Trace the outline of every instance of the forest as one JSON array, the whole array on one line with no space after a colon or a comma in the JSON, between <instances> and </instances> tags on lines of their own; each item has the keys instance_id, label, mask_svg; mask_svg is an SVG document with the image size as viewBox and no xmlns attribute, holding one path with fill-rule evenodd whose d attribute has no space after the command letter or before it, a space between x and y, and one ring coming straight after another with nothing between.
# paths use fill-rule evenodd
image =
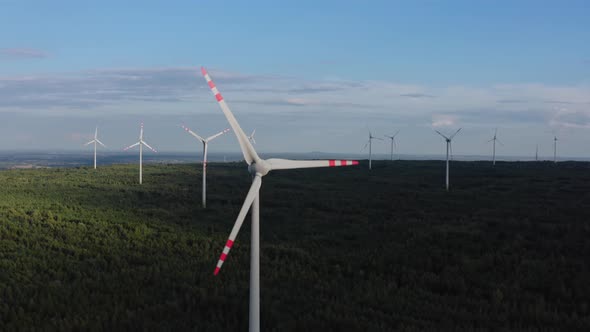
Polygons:
<instances>
[{"instance_id":1,"label":"forest","mask_svg":"<svg viewBox=\"0 0 590 332\"><path fill-rule=\"evenodd\" d=\"M375 161L369 173L366 162L354 167L277 171L264 178L261 196L261 326L266 331L590 331L590 162L498 162L494 168L490 162L451 162L451 191L444 191L444 161ZM144 185L137 184L138 165L103 166L95 170L87 167L0 171L0 331L104 331L155 330L178 331L247 331L248 322L249 258L249 218L245 223L219 276L213 277L214 268L249 187L250 178L244 163L210 163L208 169L208 209L200 207L201 183L200 164L151 164L144 167Z\"/></svg>"}]
</instances>

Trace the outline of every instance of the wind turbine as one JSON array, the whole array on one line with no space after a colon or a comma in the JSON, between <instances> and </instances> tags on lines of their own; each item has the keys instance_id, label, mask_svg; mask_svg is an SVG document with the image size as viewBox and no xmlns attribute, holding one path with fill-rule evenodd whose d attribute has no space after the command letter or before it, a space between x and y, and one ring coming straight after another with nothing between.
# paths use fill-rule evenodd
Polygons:
<instances>
[{"instance_id":1,"label":"wind turbine","mask_svg":"<svg viewBox=\"0 0 590 332\"><path fill-rule=\"evenodd\" d=\"M142 170L143 154L143 146L147 146L146 147L154 152L158 152L157 151L146 143L143 139L144 127L143 123L141 123L139 141L136 143L125 148L124 147L124 151L126 151L136 146L139 146L139 184L142 184L142 174L143 168Z\"/></svg>"},{"instance_id":2,"label":"wind turbine","mask_svg":"<svg viewBox=\"0 0 590 332\"><path fill-rule=\"evenodd\" d=\"M500 145L504 145L502 142L497 139L497 129L496 127L493 138L488 141L488 143L493 141L493 165L497 164L496 163L496 140Z\"/></svg>"},{"instance_id":3,"label":"wind turbine","mask_svg":"<svg viewBox=\"0 0 590 332\"><path fill-rule=\"evenodd\" d=\"M203 146L203 169L202 174L203 172L202 179L202 204L203 208L206 208L206 173L207 161L208 143L214 139L230 131L230 129L226 129L218 133L207 138L203 138L182 124L182 128L187 132L202 142Z\"/></svg>"},{"instance_id":4,"label":"wind turbine","mask_svg":"<svg viewBox=\"0 0 590 332\"><path fill-rule=\"evenodd\" d=\"M256 144L255 138L254 137L256 130L255 128L249 137L248 135L248 139L249 139L251 143Z\"/></svg>"},{"instance_id":5,"label":"wind turbine","mask_svg":"<svg viewBox=\"0 0 590 332\"><path fill-rule=\"evenodd\" d=\"M444 135L440 132L437 129L436 132L446 140L446 189L448 192L449 188L449 150L451 153L451 157L452 155L452 146L451 142L454 137L462 128L459 128L455 133L448 137Z\"/></svg>"},{"instance_id":6,"label":"wind turbine","mask_svg":"<svg viewBox=\"0 0 590 332\"><path fill-rule=\"evenodd\" d=\"M97 167L97 144L99 144L105 148L107 147L98 139L98 127L95 128L95 133L94 138L93 140L85 144L85 146L87 146L93 143L94 145L94 169L98 168Z\"/></svg>"},{"instance_id":7,"label":"wind turbine","mask_svg":"<svg viewBox=\"0 0 590 332\"><path fill-rule=\"evenodd\" d=\"M536 146L535 159L535 161L538 161L538 143Z\"/></svg>"},{"instance_id":8,"label":"wind turbine","mask_svg":"<svg viewBox=\"0 0 590 332\"><path fill-rule=\"evenodd\" d=\"M373 169L372 168L372 141L373 139L384 140L381 138L373 136L370 130L369 131L369 139L368 141L363 148L363 150L366 149L367 146L369 146L369 170Z\"/></svg>"},{"instance_id":9,"label":"wind turbine","mask_svg":"<svg viewBox=\"0 0 590 332\"><path fill-rule=\"evenodd\" d=\"M235 240L250 207L252 220L251 231L251 256L250 279L249 322L249 331L254 332L260 331L260 290L259 267L260 262L259 231L259 192L262 182L262 177L275 170L304 168L358 165L358 161L342 160L300 160L274 159L261 159L245 134L209 75L205 68L201 67L201 71L236 136L253 180L237 218L214 271L214 275L218 274Z\"/></svg>"},{"instance_id":10,"label":"wind turbine","mask_svg":"<svg viewBox=\"0 0 590 332\"><path fill-rule=\"evenodd\" d=\"M555 135L554 138L554 163L558 162L557 161L556 157L557 155L557 143L558 139Z\"/></svg>"},{"instance_id":11,"label":"wind turbine","mask_svg":"<svg viewBox=\"0 0 590 332\"><path fill-rule=\"evenodd\" d=\"M393 160L393 158L394 144L397 150L397 145L395 139L399 132L399 129L395 134L391 136L385 135L383 135L391 140L391 153L390 158L392 162Z\"/></svg>"}]
</instances>

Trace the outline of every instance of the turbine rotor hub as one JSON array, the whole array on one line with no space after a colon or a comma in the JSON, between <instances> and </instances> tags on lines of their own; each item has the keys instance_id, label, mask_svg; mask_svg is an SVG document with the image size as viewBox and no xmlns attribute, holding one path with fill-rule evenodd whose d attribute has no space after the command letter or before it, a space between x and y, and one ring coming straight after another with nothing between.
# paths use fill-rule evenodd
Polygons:
<instances>
[{"instance_id":1,"label":"turbine rotor hub","mask_svg":"<svg viewBox=\"0 0 590 332\"><path fill-rule=\"evenodd\" d=\"M248 171L254 176L259 173L262 177L263 176L267 175L270 171L271 169L270 165L263 160L258 161L260 162L254 162L248 166Z\"/></svg>"}]
</instances>

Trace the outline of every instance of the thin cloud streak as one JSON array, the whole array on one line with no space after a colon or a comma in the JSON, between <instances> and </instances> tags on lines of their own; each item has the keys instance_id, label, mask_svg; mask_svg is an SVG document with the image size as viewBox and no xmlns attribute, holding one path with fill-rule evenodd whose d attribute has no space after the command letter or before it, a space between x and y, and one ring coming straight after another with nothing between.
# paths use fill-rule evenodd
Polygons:
<instances>
[{"instance_id":1,"label":"thin cloud streak","mask_svg":"<svg viewBox=\"0 0 590 332\"><path fill-rule=\"evenodd\" d=\"M36 59L47 58L49 55L45 51L37 49L29 48L0 48L0 58L17 59Z\"/></svg>"}]
</instances>

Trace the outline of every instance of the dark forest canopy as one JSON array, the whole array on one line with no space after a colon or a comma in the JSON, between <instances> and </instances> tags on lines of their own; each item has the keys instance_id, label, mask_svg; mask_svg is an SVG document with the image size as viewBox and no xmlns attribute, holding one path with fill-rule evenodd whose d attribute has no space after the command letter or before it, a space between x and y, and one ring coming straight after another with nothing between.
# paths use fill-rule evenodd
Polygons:
<instances>
[{"instance_id":1,"label":"dark forest canopy","mask_svg":"<svg viewBox=\"0 0 590 332\"><path fill-rule=\"evenodd\" d=\"M374 170L369 173L365 166L333 169L314 169L276 172L265 178L261 196L261 318L263 330L285 331L454 330L590 330L590 163L500 163L494 168L484 162L452 162L450 193L444 192L444 164L440 161L374 162ZM168 330L231 331L247 329L249 265L249 218L219 276L213 277L214 267L251 181L243 164L211 164L208 171L209 209L200 208L200 169L195 165L147 165L142 186L137 184L137 165L84 168L2 171L0 175L0 330Z\"/></svg>"}]
</instances>

